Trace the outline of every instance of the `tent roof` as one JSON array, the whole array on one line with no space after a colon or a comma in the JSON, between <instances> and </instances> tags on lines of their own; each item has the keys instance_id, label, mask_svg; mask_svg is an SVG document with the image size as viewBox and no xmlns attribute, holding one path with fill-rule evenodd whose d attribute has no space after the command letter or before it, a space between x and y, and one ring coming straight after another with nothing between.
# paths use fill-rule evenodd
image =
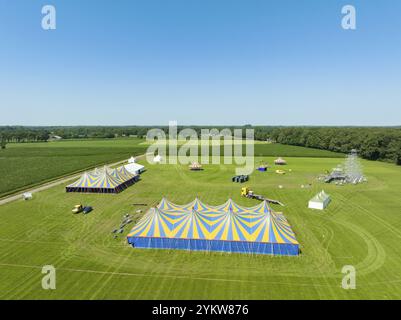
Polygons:
<instances>
[{"instance_id":1,"label":"tent roof","mask_svg":"<svg viewBox=\"0 0 401 320\"><path fill-rule=\"evenodd\" d=\"M232 241L262 242L267 243L298 244L292 229L283 215L275 212L270 208L269 204L265 201L254 207L249 208L243 207L238 205L230 199L226 203L216 206L210 206L197 199L186 205L177 205L163 198L156 208L151 208L131 231L128 237L159 237L189 239L198 239Z\"/></svg>"},{"instance_id":2,"label":"tent roof","mask_svg":"<svg viewBox=\"0 0 401 320\"><path fill-rule=\"evenodd\" d=\"M68 187L83 188L90 188L95 184L98 179L99 175L97 175L92 172L85 172L78 180L68 186Z\"/></svg>"},{"instance_id":3,"label":"tent roof","mask_svg":"<svg viewBox=\"0 0 401 320\"><path fill-rule=\"evenodd\" d=\"M126 166L122 166L117 169L120 173L122 175L128 180L133 178L136 175L132 173L128 170L127 170ZM136 163L130 163L132 164L128 164L131 165L136 165Z\"/></svg>"},{"instance_id":4,"label":"tent roof","mask_svg":"<svg viewBox=\"0 0 401 320\"><path fill-rule=\"evenodd\" d=\"M94 186L94 188L111 189L113 189L117 187L123 183L118 179L114 177L109 173L108 172L104 172L104 173L100 175Z\"/></svg>"},{"instance_id":5,"label":"tent roof","mask_svg":"<svg viewBox=\"0 0 401 320\"><path fill-rule=\"evenodd\" d=\"M146 168L142 165L137 163L130 163L124 166L124 167L126 171L130 171L130 170L134 171L143 169Z\"/></svg>"},{"instance_id":6,"label":"tent roof","mask_svg":"<svg viewBox=\"0 0 401 320\"><path fill-rule=\"evenodd\" d=\"M128 175L124 172L123 174L119 169L121 168L116 168L111 171L110 175L113 177L121 184L131 179L134 176Z\"/></svg>"},{"instance_id":7,"label":"tent roof","mask_svg":"<svg viewBox=\"0 0 401 320\"><path fill-rule=\"evenodd\" d=\"M315 202L323 202L327 200L328 199L330 199L330 197L327 193L326 194L324 190L323 190L320 192L311 199L310 201Z\"/></svg>"},{"instance_id":8,"label":"tent roof","mask_svg":"<svg viewBox=\"0 0 401 320\"><path fill-rule=\"evenodd\" d=\"M190 164L189 167L192 168L200 168L203 166L201 164L197 162L194 162Z\"/></svg>"},{"instance_id":9,"label":"tent roof","mask_svg":"<svg viewBox=\"0 0 401 320\"><path fill-rule=\"evenodd\" d=\"M114 189L119 186L123 183L117 178L112 176L109 172L105 171L100 171L98 175L90 172L86 172L75 182L67 186L67 188L83 188L104 189Z\"/></svg>"},{"instance_id":10,"label":"tent roof","mask_svg":"<svg viewBox=\"0 0 401 320\"><path fill-rule=\"evenodd\" d=\"M136 162L136 158L132 156L128 159L128 163L135 163Z\"/></svg>"}]
</instances>

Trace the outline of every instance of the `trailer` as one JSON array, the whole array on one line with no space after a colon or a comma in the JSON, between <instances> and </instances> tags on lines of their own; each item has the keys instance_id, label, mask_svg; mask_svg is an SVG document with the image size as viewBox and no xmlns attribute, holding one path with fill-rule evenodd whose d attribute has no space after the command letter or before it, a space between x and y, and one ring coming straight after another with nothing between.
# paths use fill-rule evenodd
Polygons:
<instances>
[{"instance_id":1,"label":"trailer","mask_svg":"<svg viewBox=\"0 0 401 320\"><path fill-rule=\"evenodd\" d=\"M283 203L277 200L267 198L262 195L256 194L251 190L247 187L243 187L241 190L241 196L251 199L255 199L261 201L267 201L268 203L275 204L282 206L286 206Z\"/></svg>"}]
</instances>

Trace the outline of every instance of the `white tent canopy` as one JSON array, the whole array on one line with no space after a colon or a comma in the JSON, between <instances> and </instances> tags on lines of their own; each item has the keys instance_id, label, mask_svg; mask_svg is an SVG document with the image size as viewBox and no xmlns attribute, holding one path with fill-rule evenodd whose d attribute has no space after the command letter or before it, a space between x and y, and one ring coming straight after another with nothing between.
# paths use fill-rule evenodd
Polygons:
<instances>
[{"instance_id":1,"label":"white tent canopy","mask_svg":"<svg viewBox=\"0 0 401 320\"><path fill-rule=\"evenodd\" d=\"M156 155L153 160L154 163L161 163L162 159L162 157L160 155Z\"/></svg>"},{"instance_id":2,"label":"white tent canopy","mask_svg":"<svg viewBox=\"0 0 401 320\"><path fill-rule=\"evenodd\" d=\"M33 195L32 197L32 193L28 192L24 193L23 193L22 197L24 200L28 200L32 199Z\"/></svg>"},{"instance_id":3,"label":"white tent canopy","mask_svg":"<svg viewBox=\"0 0 401 320\"><path fill-rule=\"evenodd\" d=\"M132 174L140 174L145 171L145 167L143 165L136 163L130 163L124 166L126 170Z\"/></svg>"},{"instance_id":4,"label":"white tent canopy","mask_svg":"<svg viewBox=\"0 0 401 320\"><path fill-rule=\"evenodd\" d=\"M136 163L136 158L132 156L130 156L132 157L128 159L128 163L131 164L132 163Z\"/></svg>"},{"instance_id":5,"label":"white tent canopy","mask_svg":"<svg viewBox=\"0 0 401 320\"><path fill-rule=\"evenodd\" d=\"M331 201L331 197L323 190L310 200L308 206L311 209L315 209L322 210L326 208Z\"/></svg>"}]
</instances>

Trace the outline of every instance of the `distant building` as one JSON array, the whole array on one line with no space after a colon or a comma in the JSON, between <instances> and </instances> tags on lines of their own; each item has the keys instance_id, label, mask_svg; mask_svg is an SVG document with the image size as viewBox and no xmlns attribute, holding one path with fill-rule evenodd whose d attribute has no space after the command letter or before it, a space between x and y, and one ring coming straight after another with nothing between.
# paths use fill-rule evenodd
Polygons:
<instances>
[{"instance_id":1,"label":"distant building","mask_svg":"<svg viewBox=\"0 0 401 320\"><path fill-rule=\"evenodd\" d=\"M62 140L62 137L57 135L50 135L48 141L55 141Z\"/></svg>"}]
</instances>

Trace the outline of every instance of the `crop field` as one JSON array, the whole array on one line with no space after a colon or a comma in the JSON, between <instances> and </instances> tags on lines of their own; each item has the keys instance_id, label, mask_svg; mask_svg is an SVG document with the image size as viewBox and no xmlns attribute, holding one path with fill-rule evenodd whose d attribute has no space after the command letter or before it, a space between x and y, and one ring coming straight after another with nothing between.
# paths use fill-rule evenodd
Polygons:
<instances>
[{"instance_id":1,"label":"crop field","mask_svg":"<svg viewBox=\"0 0 401 320\"><path fill-rule=\"evenodd\" d=\"M134 215L135 222L164 196L175 203L182 204L190 202L197 196L204 202L213 205L221 204L229 198L244 206L256 205L257 201L240 197L240 185L230 181L235 172L235 165L204 165L204 171L192 172L185 165L151 165L144 163L148 170L142 174L141 181L118 195L66 194L62 185L34 194L34 199L26 202L20 200L0 206L0 299L374 299L401 299L401 197L401 168L387 163L362 161L368 183L346 186L326 185L316 179L318 175L342 162L342 158L330 157L300 156L304 148L291 147L292 157L287 156L280 145L266 145L265 154L279 152L288 162L286 176L274 174L274 166L265 173L254 171L247 185L257 193L282 201L286 207L272 206L276 211L282 211L291 225L301 246L302 254L298 257L290 257L145 249L135 249L127 245L126 236L135 223L127 227L119 238L114 239L111 231L119 226L125 212ZM332 196L332 202L324 212L307 209L307 200L323 189ZM57 290L43 290L41 286L42 275L41 270L43 265L54 265L57 273ZM356 290L345 290L341 288L342 268L346 264L357 268ZM72 215L71 208L78 203L94 206L94 211L87 215ZM274 157L266 155L255 159L256 164L263 160L272 165ZM302 184L312 183L311 188L301 188ZM143 213L136 213L139 208Z\"/></svg>"},{"instance_id":2,"label":"crop field","mask_svg":"<svg viewBox=\"0 0 401 320\"><path fill-rule=\"evenodd\" d=\"M144 153L146 147L139 144L143 141L139 139L115 139L111 140L102 140L62 141L42 143L30 143L8 144L6 150L0 150L0 197L19 189L34 185L71 173L95 166L121 160L130 156Z\"/></svg>"},{"instance_id":3,"label":"crop field","mask_svg":"<svg viewBox=\"0 0 401 320\"><path fill-rule=\"evenodd\" d=\"M278 157L282 156L287 157L304 157L327 158L343 158L344 154L332 152L330 151L303 147L277 144L256 143L254 152L256 156L271 156Z\"/></svg>"}]
</instances>

